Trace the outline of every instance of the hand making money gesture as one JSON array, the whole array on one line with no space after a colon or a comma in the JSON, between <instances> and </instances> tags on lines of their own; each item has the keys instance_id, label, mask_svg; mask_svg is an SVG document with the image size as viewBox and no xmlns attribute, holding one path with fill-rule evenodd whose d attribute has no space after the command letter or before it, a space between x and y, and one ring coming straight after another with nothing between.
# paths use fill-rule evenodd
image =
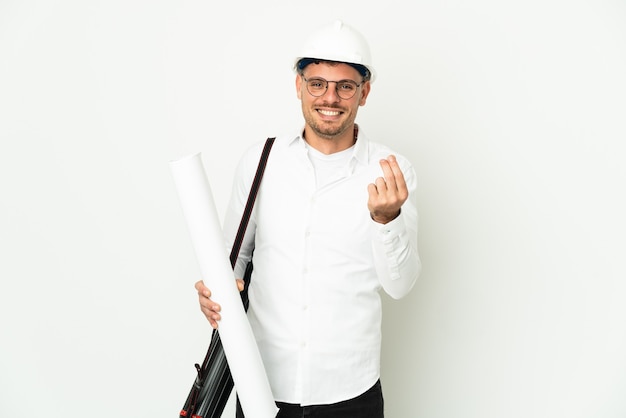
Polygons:
<instances>
[{"instance_id":1,"label":"hand making money gesture","mask_svg":"<svg viewBox=\"0 0 626 418\"><path fill-rule=\"evenodd\" d=\"M372 219L379 223L385 224L393 220L399 215L401 206L408 199L408 191L403 174L394 155L390 155L387 159L382 159L380 162L384 177L378 177L375 182L368 185L368 194L369 192L368 206Z\"/></svg>"}]
</instances>

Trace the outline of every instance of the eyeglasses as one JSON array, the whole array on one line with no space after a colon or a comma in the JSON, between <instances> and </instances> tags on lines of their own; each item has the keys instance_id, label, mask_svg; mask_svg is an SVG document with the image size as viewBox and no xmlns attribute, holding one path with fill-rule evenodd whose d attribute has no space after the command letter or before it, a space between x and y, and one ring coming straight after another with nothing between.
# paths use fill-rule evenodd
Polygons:
<instances>
[{"instance_id":1,"label":"eyeglasses","mask_svg":"<svg viewBox=\"0 0 626 418\"><path fill-rule=\"evenodd\" d=\"M303 80L305 81L308 92L315 97L323 96L327 91L329 83L336 83L335 87L337 94L340 98L345 100L350 99L354 96L357 90L363 83L358 84L352 80L331 81L316 77L316 78L307 79L302 75Z\"/></svg>"}]
</instances>

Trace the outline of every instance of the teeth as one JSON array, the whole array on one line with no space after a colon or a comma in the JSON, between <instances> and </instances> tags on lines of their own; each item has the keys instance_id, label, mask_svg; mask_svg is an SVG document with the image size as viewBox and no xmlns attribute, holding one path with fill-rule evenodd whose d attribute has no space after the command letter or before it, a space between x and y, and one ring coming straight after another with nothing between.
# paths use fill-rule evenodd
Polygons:
<instances>
[{"instance_id":1,"label":"teeth","mask_svg":"<svg viewBox=\"0 0 626 418\"><path fill-rule=\"evenodd\" d=\"M329 116L336 116L340 114L340 112L338 111L320 110L318 110L318 112L324 115Z\"/></svg>"}]
</instances>

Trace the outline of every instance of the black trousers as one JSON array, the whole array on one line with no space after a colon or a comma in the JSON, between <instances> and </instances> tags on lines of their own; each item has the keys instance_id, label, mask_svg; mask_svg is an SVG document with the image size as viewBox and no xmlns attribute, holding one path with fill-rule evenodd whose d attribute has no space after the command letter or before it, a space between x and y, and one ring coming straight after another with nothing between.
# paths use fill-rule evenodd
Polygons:
<instances>
[{"instance_id":1,"label":"black trousers","mask_svg":"<svg viewBox=\"0 0 626 418\"><path fill-rule=\"evenodd\" d=\"M384 402L380 380L375 385L363 394L355 398L348 400L332 404L321 405L301 406L297 404L291 404L280 402L275 403L280 408L276 418L302 418L306 417L315 418L384 418ZM242 411L238 398L237 405L236 418L245 418Z\"/></svg>"}]
</instances>

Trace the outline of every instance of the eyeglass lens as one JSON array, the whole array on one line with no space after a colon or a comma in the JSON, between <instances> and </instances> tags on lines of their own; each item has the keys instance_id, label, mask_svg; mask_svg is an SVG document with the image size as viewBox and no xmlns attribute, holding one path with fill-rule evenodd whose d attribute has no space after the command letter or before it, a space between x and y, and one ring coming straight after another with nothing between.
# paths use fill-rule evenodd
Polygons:
<instances>
[{"instance_id":1,"label":"eyeglass lens","mask_svg":"<svg viewBox=\"0 0 626 418\"><path fill-rule=\"evenodd\" d=\"M307 89L311 95L318 97L324 95L328 88L328 83L335 83L335 88L339 97L343 99L349 99L354 96L359 85L355 82L351 80L330 81L320 78L314 78L310 79L305 79L307 87Z\"/></svg>"}]
</instances>

